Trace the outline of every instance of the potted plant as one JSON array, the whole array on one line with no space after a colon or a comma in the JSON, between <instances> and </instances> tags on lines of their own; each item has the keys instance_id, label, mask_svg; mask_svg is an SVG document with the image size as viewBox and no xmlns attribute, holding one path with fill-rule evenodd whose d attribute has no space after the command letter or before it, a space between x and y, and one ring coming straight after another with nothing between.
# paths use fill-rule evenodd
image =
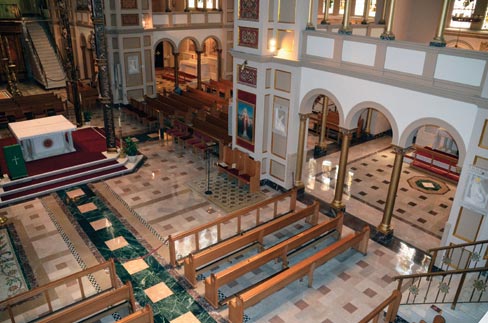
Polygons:
<instances>
[{"instance_id":1,"label":"potted plant","mask_svg":"<svg viewBox=\"0 0 488 323\"><path fill-rule=\"evenodd\" d=\"M131 137L126 137L124 140L124 151L126 155L127 155L130 162L134 162L136 158L138 152L137 143L133 141Z\"/></svg>"}]
</instances>

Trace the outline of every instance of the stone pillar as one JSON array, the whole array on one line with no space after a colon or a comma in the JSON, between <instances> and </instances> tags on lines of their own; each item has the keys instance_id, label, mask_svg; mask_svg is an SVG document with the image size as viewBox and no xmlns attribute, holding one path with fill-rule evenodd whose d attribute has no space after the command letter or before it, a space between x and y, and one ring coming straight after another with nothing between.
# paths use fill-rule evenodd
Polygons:
<instances>
[{"instance_id":1,"label":"stone pillar","mask_svg":"<svg viewBox=\"0 0 488 323\"><path fill-rule=\"evenodd\" d=\"M329 14L330 0L325 0L325 6L323 14L324 16L321 22L321 24L328 25L330 24L329 19L328 21Z\"/></svg>"},{"instance_id":2,"label":"stone pillar","mask_svg":"<svg viewBox=\"0 0 488 323\"><path fill-rule=\"evenodd\" d=\"M202 82L201 71L201 57L202 51L196 51L197 57L197 89L200 90L202 89L201 82Z\"/></svg>"},{"instance_id":3,"label":"stone pillar","mask_svg":"<svg viewBox=\"0 0 488 323\"><path fill-rule=\"evenodd\" d=\"M351 130L340 128L340 132L342 136L342 141L340 158L339 163L339 168L336 181L334 199L331 204L332 208L338 211L345 211L345 206L342 200L343 191L347 165L348 152L350 140L353 132L353 130Z\"/></svg>"},{"instance_id":4,"label":"stone pillar","mask_svg":"<svg viewBox=\"0 0 488 323\"><path fill-rule=\"evenodd\" d=\"M379 226L378 227L379 232L385 235L389 235L393 234L393 230L391 226L391 220L397 192L402 169L402 165L404 156L407 149L397 146L393 146L395 154L394 166L392 170L390 182L385 205L383 217Z\"/></svg>"},{"instance_id":5,"label":"stone pillar","mask_svg":"<svg viewBox=\"0 0 488 323\"><path fill-rule=\"evenodd\" d=\"M380 38L384 40L394 40L395 36L392 31L393 22L394 18L395 0L390 0L389 8L388 13L388 20L385 29L385 31L381 34Z\"/></svg>"},{"instance_id":6,"label":"stone pillar","mask_svg":"<svg viewBox=\"0 0 488 323\"><path fill-rule=\"evenodd\" d=\"M362 24L368 24L369 11L370 7L370 0L365 0L364 5L363 19L361 23Z\"/></svg>"},{"instance_id":7,"label":"stone pillar","mask_svg":"<svg viewBox=\"0 0 488 323\"><path fill-rule=\"evenodd\" d=\"M373 110L372 108L368 108L367 111L367 116L365 128L365 132L368 137L371 133L371 123Z\"/></svg>"},{"instance_id":8,"label":"stone pillar","mask_svg":"<svg viewBox=\"0 0 488 323\"><path fill-rule=\"evenodd\" d=\"M305 141L306 122L308 118L308 114L299 113L300 120L299 129L299 134L297 152L296 168L295 181L294 186L300 189L304 188L304 185L302 181L302 173L304 153Z\"/></svg>"},{"instance_id":9,"label":"stone pillar","mask_svg":"<svg viewBox=\"0 0 488 323\"><path fill-rule=\"evenodd\" d=\"M217 49L217 80L220 81L222 77L222 66L223 62L222 57L222 49Z\"/></svg>"},{"instance_id":10,"label":"stone pillar","mask_svg":"<svg viewBox=\"0 0 488 323\"><path fill-rule=\"evenodd\" d=\"M315 25L313 21L313 10L314 0L309 0L309 13L308 22L306 28L308 30L315 30Z\"/></svg>"},{"instance_id":11,"label":"stone pillar","mask_svg":"<svg viewBox=\"0 0 488 323\"><path fill-rule=\"evenodd\" d=\"M351 35L352 33L352 31L349 23L350 11L350 6L351 0L345 0L345 5L343 19L342 26L339 28L338 33L340 34L344 34Z\"/></svg>"},{"instance_id":12,"label":"stone pillar","mask_svg":"<svg viewBox=\"0 0 488 323\"><path fill-rule=\"evenodd\" d=\"M326 96L324 96L323 103L322 111L321 126L319 141L319 145L322 149L326 147L325 139L326 135L326 121L328 112L328 108L329 98Z\"/></svg>"},{"instance_id":13,"label":"stone pillar","mask_svg":"<svg viewBox=\"0 0 488 323\"><path fill-rule=\"evenodd\" d=\"M172 11L171 4L171 0L166 0L166 7L165 11L167 12L171 12Z\"/></svg>"},{"instance_id":14,"label":"stone pillar","mask_svg":"<svg viewBox=\"0 0 488 323\"><path fill-rule=\"evenodd\" d=\"M386 22L386 14L387 4L388 0L383 0L383 4L381 17L378 23L379 24L385 24Z\"/></svg>"},{"instance_id":15,"label":"stone pillar","mask_svg":"<svg viewBox=\"0 0 488 323\"><path fill-rule=\"evenodd\" d=\"M66 55L64 64L64 71L66 74L68 80L67 84L71 89L73 103L77 127L81 127L83 124L81 106L78 85L78 77L74 60L73 47L71 33L71 28L69 18L69 12L66 6L65 0L57 0L57 4L59 9L59 16L60 20L61 34Z\"/></svg>"},{"instance_id":16,"label":"stone pillar","mask_svg":"<svg viewBox=\"0 0 488 323\"><path fill-rule=\"evenodd\" d=\"M430 43L430 46L437 47L444 47L446 46L446 42L444 38L444 32L446 21L448 10L449 10L450 0L443 0L443 3L442 10L435 37L433 39Z\"/></svg>"},{"instance_id":17,"label":"stone pillar","mask_svg":"<svg viewBox=\"0 0 488 323\"><path fill-rule=\"evenodd\" d=\"M99 71L99 81L100 95L101 97L99 101L103 106L104 125L106 137L107 149L108 152L117 152L114 122L113 105L113 101L110 84L108 68L107 45L107 41L105 35L105 24L103 4L103 0L92 0L92 18L95 34L95 40L96 54Z\"/></svg>"},{"instance_id":18,"label":"stone pillar","mask_svg":"<svg viewBox=\"0 0 488 323\"><path fill-rule=\"evenodd\" d=\"M179 53L173 53L174 59L174 86L175 90L179 88Z\"/></svg>"}]
</instances>

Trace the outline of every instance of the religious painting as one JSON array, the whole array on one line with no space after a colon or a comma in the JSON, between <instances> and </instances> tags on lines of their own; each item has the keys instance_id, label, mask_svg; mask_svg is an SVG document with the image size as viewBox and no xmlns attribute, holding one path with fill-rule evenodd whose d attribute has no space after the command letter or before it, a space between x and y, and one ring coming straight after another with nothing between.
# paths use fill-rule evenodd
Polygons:
<instances>
[{"instance_id":1,"label":"religious painting","mask_svg":"<svg viewBox=\"0 0 488 323\"><path fill-rule=\"evenodd\" d=\"M239 14L239 19L244 20L259 20L259 0L242 0L240 1Z\"/></svg>"},{"instance_id":2,"label":"religious painting","mask_svg":"<svg viewBox=\"0 0 488 323\"><path fill-rule=\"evenodd\" d=\"M127 62L128 66L128 74L132 75L140 73L139 72L139 68L138 55L130 55L132 56L128 56Z\"/></svg>"},{"instance_id":3,"label":"religious painting","mask_svg":"<svg viewBox=\"0 0 488 323\"><path fill-rule=\"evenodd\" d=\"M471 166L469 170L468 180L465 186L465 190L463 196L463 205L467 208L480 213L486 215L488 214L488 170L487 170L473 166Z\"/></svg>"},{"instance_id":4,"label":"religious painting","mask_svg":"<svg viewBox=\"0 0 488 323\"><path fill-rule=\"evenodd\" d=\"M237 137L240 139L252 144L254 143L254 132L255 110L255 106L247 102L239 100L237 103Z\"/></svg>"},{"instance_id":5,"label":"religious painting","mask_svg":"<svg viewBox=\"0 0 488 323\"><path fill-rule=\"evenodd\" d=\"M288 115L287 107L283 106L279 104L275 104L274 108L273 123L273 130L274 132L283 136L286 136L287 131Z\"/></svg>"}]
</instances>

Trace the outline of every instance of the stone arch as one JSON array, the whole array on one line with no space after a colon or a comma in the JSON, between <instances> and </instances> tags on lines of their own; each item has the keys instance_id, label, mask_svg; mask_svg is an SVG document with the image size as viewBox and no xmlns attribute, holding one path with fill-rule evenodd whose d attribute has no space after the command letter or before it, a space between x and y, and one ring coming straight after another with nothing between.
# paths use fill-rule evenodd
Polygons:
<instances>
[{"instance_id":1,"label":"stone arch","mask_svg":"<svg viewBox=\"0 0 488 323\"><path fill-rule=\"evenodd\" d=\"M451 125L443 120L435 118L422 118L413 122L406 127L401 135L399 142L399 146L403 147L407 147L412 145L414 136L417 130L421 127L427 125L433 125L441 127L447 130L454 140L457 146L459 155L458 165L462 165L464 161L466 154L466 144L463 140L456 128Z\"/></svg>"},{"instance_id":2,"label":"stone arch","mask_svg":"<svg viewBox=\"0 0 488 323\"><path fill-rule=\"evenodd\" d=\"M210 35L206 37L205 37L202 42L202 47L203 45L206 41L206 40L211 39L215 41L217 45L217 49L222 49L222 44L221 40L216 36Z\"/></svg>"},{"instance_id":3,"label":"stone arch","mask_svg":"<svg viewBox=\"0 0 488 323\"><path fill-rule=\"evenodd\" d=\"M379 111L386 117L389 122L392 129L392 144L398 144L399 140L399 135L400 133L394 117L387 108L380 104L376 102L372 101L365 101L359 103L354 106L348 114L344 121L345 127L349 127L354 128L357 124L362 110L369 108L372 108Z\"/></svg>"},{"instance_id":4,"label":"stone arch","mask_svg":"<svg viewBox=\"0 0 488 323\"><path fill-rule=\"evenodd\" d=\"M324 95L330 98L335 103L339 117L339 126L343 127L344 121L344 113L341 105L339 101L336 96L329 91L328 90L316 88L311 90L305 94L300 103L299 113L312 113L312 108L315 98L320 95Z\"/></svg>"},{"instance_id":5,"label":"stone arch","mask_svg":"<svg viewBox=\"0 0 488 323\"><path fill-rule=\"evenodd\" d=\"M464 40L456 39L458 40L451 40L446 42L446 47L455 48L459 48L471 50L476 50L470 43Z\"/></svg>"},{"instance_id":6,"label":"stone arch","mask_svg":"<svg viewBox=\"0 0 488 323\"><path fill-rule=\"evenodd\" d=\"M173 53L177 53L178 52L178 48L176 44L172 39L168 38L163 38L156 41L153 46L153 50L156 51L157 46L162 42L168 42L171 46L173 50Z\"/></svg>"},{"instance_id":7,"label":"stone arch","mask_svg":"<svg viewBox=\"0 0 488 323\"><path fill-rule=\"evenodd\" d=\"M178 51L180 51L180 46L187 40L189 40L193 42L195 47L194 51L200 51L202 50L200 42L194 37L192 36L187 36L180 40L180 41L177 48L178 48Z\"/></svg>"}]
</instances>

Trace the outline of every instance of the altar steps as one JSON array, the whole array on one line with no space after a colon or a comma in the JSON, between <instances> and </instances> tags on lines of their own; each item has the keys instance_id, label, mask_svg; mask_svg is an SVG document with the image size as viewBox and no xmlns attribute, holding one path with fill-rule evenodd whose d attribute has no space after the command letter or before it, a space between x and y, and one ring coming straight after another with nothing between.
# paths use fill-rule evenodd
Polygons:
<instances>
[{"instance_id":1,"label":"altar steps","mask_svg":"<svg viewBox=\"0 0 488 323\"><path fill-rule=\"evenodd\" d=\"M73 186L97 181L111 177L122 175L132 171L143 158L139 155L136 163L128 163L126 158L117 158L118 155L114 155L114 157L82 164L58 170L11 181L0 182L0 206L2 206L33 198Z\"/></svg>"}]
</instances>

